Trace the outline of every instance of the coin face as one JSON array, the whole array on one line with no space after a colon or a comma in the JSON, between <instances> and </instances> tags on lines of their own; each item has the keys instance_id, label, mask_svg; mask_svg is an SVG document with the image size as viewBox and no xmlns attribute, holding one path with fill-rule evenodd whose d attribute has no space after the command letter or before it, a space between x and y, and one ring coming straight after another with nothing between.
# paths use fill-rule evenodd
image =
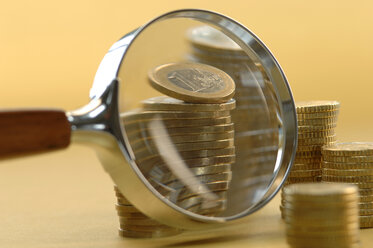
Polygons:
<instances>
[{"instance_id":1,"label":"coin face","mask_svg":"<svg viewBox=\"0 0 373 248\"><path fill-rule=\"evenodd\" d=\"M332 145L324 146L323 149L323 153L328 155L335 156L356 156L373 155L373 142L346 142L344 143L337 143Z\"/></svg>"},{"instance_id":2,"label":"coin face","mask_svg":"<svg viewBox=\"0 0 373 248\"><path fill-rule=\"evenodd\" d=\"M232 78L226 73L219 69L208 65L188 62L189 63L174 63L162 65L159 66L150 71L148 75L150 84L157 90L167 95L186 102L195 103L221 103L226 102L233 97L235 90L235 84Z\"/></svg>"},{"instance_id":3,"label":"coin face","mask_svg":"<svg viewBox=\"0 0 373 248\"><path fill-rule=\"evenodd\" d=\"M296 109L297 113L304 113L323 112L334 111L338 109L340 105L341 104L337 101L302 101L300 102L296 102Z\"/></svg>"}]
</instances>

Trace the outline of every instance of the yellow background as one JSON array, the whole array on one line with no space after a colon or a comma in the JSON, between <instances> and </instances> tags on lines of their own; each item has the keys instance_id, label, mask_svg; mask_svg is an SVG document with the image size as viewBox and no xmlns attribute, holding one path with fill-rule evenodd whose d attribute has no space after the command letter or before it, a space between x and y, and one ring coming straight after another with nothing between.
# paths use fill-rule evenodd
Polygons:
<instances>
[{"instance_id":1,"label":"yellow background","mask_svg":"<svg viewBox=\"0 0 373 248\"><path fill-rule=\"evenodd\" d=\"M328 99L341 101L342 105L337 136L342 140L358 141L373 140L372 125L373 86L371 77L373 50L373 2L369 0L355 1L320 0L308 1L293 0L271 1L228 0L222 1L178 0L156 1L111 1L74 0L57 1L18 1L2 1L0 5L0 108L31 107L51 107L72 110L88 102L88 95L97 67L108 49L118 38L164 12L181 8L205 8L225 14L244 24L262 39L281 64L288 78L296 100ZM254 215L249 223L216 231L208 231L197 234L192 232L163 241L119 239L116 232L118 225L114 209L114 196L111 180L103 171L93 152L88 148L73 146L67 150L29 158L9 160L0 162L0 247L153 247L190 241L183 246L196 247L287 247L284 237L284 226L279 217L278 199ZM372 239L371 230L362 230L363 247L371 247Z\"/></svg>"},{"instance_id":2,"label":"yellow background","mask_svg":"<svg viewBox=\"0 0 373 248\"><path fill-rule=\"evenodd\" d=\"M98 66L109 47L121 36L161 14L168 11L181 8L205 8L228 15L245 25L261 38L274 54L286 73L296 100L310 100L325 99L338 100L342 103L338 132L340 140L373 140L372 126L373 117L371 113L373 84L371 79L373 50L373 2L368 0L350 1L325 0L307 1L288 0L278 1L255 1L241 0L219 1L199 1L195 0L183 1L166 0L158 1L108 1L68 0L60 2L35 0L31 1L3 1L0 8L0 108L19 107L55 107L71 110L88 102L88 93Z\"/></svg>"}]
</instances>

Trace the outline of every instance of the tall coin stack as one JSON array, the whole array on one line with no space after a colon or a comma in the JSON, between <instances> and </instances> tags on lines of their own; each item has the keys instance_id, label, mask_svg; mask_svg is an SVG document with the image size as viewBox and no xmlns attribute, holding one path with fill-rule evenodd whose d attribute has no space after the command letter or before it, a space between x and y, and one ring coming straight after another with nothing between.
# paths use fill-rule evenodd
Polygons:
<instances>
[{"instance_id":1,"label":"tall coin stack","mask_svg":"<svg viewBox=\"0 0 373 248\"><path fill-rule=\"evenodd\" d=\"M119 229L119 235L123 237L136 238L150 238L163 237L177 234L181 232L181 230L161 224L156 221L151 219L143 214L128 201L120 192L118 188L114 186L115 193L117 198L116 210L119 217L120 228Z\"/></svg>"},{"instance_id":2,"label":"tall coin stack","mask_svg":"<svg viewBox=\"0 0 373 248\"><path fill-rule=\"evenodd\" d=\"M359 200L359 208L360 228L369 228L373 227L373 143L365 142L349 142L347 143L337 143L332 145L324 146L322 152L322 161L323 173L322 180L326 182L340 182L352 184L358 186L360 195Z\"/></svg>"},{"instance_id":3,"label":"tall coin stack","mask_svg":"<svg viewBox=\"0 0 373 248\"><path fill-rule=\"evenodd\" d=\"M279 135L278 131L279 121L276 117L279 110L277 97L272 84L263 68L260 64L254 62L236 43L223 33L215 29L208 26L199 26L188 31L187 38L192 51L188 55L187 59L198 62L211 65L222 70L231 76L235 82L236 86L236 92L234 98L236 101L236 107L231 113L235 128L236 162L232 169L235 178L232 182L231 188L232 194L230 197L235 200L251 198L252 188L266 187L270 177L272 177L279 147ZM247 181L243 184L237 185L233 183ZM254 200L256 192L252 196Z\"/></svg>"},{"instance_id":4,"label":"tall coin stack","mask_svg":"<svg viewBox=\"0 0 373 248\"><path fill-rule=\"evenodd\" d=\"M227 74L213 67L201 64L191 63L174 63L158 66L149 72L149 80L152 87L169 96L161 96L144 100L140 109L124 113L121 116L128 140L133 152L137 166L156 190L169 200L185 210L208 216L215 216L225 210L227 202L227 192L232 175L231 164L235 162L234 129L230 112L236 105L235 100L231 99L234 93L234 82Z\"/></svg>"},{"instance_id":5,"label":"tall coin stack","mask_svg":"<svg viewBox=\"0 0 373 248\"><path fill-rule=\"evenodd\" d=\"M306 183L302 184L296 184L285 186L283 190L284 202L283 212L286 225L286 236L288 244L292 247L342 247L347 248L360 247L358 208L358 190L356 186L344 184L334 183L329 184L323 183Z\"/></svg>"},{"instance_id":6,"label":"tall coin stack","mask_svg":"<svg viewBox=\"0 0 373 248\"><path fill-rule=\"evenodd\" d=\"M323 145L332 144L336 141L336 136L335 131L340 104L336 101L309 101L305 102L297 102L296 107L298 122L298 145L294 162L288 177L285 183L285 185L296 183L315 182L321 181L322 172L321 163L321 149ZM285 202L282 196L282 204Z\"/></svg>"}]
</instances>

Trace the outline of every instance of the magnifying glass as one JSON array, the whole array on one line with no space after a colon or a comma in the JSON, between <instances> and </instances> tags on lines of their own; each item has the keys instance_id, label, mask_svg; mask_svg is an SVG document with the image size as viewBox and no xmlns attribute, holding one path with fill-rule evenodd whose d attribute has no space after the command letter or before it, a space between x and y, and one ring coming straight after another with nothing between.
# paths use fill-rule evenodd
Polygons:
<instances>
[{"instance_id":1,"label":"magnifying glass","mask_svg":"<svg viewBox=\"0 0 373 248\"><path fill-rule=\"evenodd\" d=\"M94 147L105 170L126 198L144 214L162 223L184 229L196 229L236 220L255 212L271 200L278 191L285 180L295 155L297 136L296 113L292 94L283 71L267 47L248 29L226 16L208 11L187 9L166 13L124 36L111 47L98 68L90 94L91 102L76 111L42 110L1 111L0 116L0 156L16 156L32 152L42 152L67 146L71 143L82 143Z\"/></svg>"}]
</instances>

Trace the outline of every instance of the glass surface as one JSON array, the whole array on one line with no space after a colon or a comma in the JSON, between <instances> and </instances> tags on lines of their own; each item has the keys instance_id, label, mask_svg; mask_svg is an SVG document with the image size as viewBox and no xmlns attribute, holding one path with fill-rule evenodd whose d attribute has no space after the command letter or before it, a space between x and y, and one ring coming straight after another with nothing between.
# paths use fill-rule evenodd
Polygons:
<instances>
[{"instance_id":1,"label":"glass surface","mask_svg":"<svg viewBox=\"0 0 373 248\"><path fill-rule=\"evenodd\" d=\"M121 122L125 131L132 158L143 175L168 203L177 209L182 209L199 215L219 217L228 217L236 215L252 207L261 200L268 190L281 163L284 139L282 124L282 114L278 98L278 93L264 67L257 58L256 54L245 51L227 35L216 28L195 20L182 18L174 18L156 22L139 34L129 48L122 63L119 75L121 81L120 102ZM207 103L191 103L165 95L151 85L148 78L149 71L161 65L181 62L195 62L209 65L228 74L233 79L235 86L235 96L221 104ZM177 79L185 82L191 79L186 75L177 74Z\"/></svg>"}]
</instances>

